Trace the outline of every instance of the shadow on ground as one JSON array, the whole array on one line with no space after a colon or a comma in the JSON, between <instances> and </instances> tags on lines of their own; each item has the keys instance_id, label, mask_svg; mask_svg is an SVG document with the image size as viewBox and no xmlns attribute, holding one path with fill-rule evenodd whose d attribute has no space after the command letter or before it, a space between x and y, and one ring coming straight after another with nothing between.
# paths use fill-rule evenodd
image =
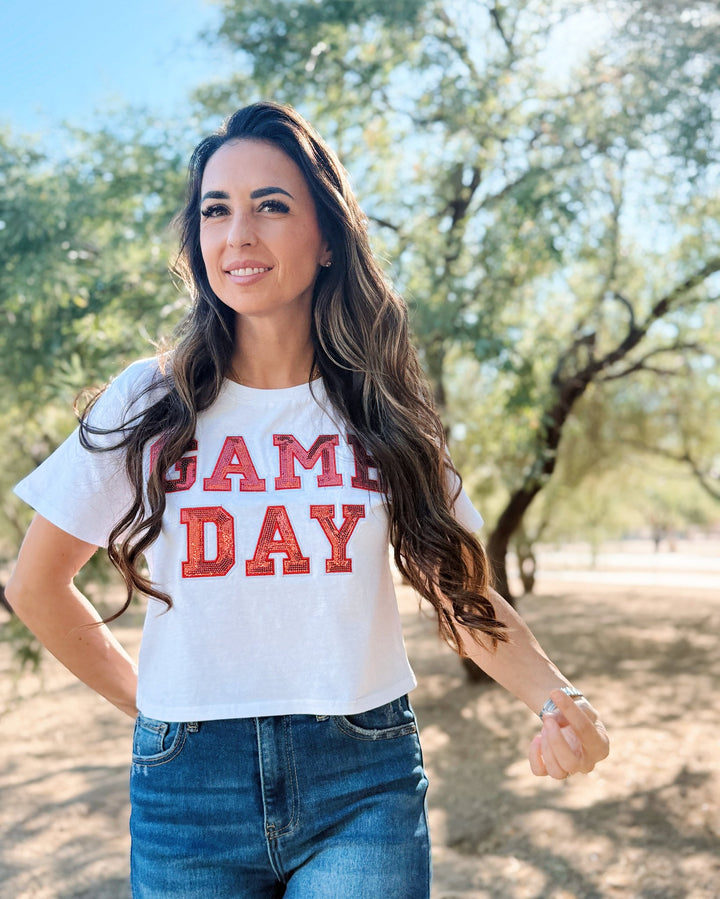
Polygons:
<instances>
[{"instance_id":1,"label":"shadow on ground","mask_svg":"<svg viewBox=\"0 0 720 899\"><path fill-rule=\"evenodd\" d=\"M399 590L409 653L421 684L412 696L422 731L425 760L431 779L430 812L434 846L435 899L715 899L720 893L720 763L716 737L720 708L720 656L715 635L720 631L720 604L710 592L672 592L659 589L591 588L562 584L547 594L521 601L520 610L562 670L585 690L605 718L612 740L612 756L592 774L560 783L531 776L525 755L538 721L520 702L495 686L468 684L458 660L437 638L432 619L417 613L417 603L407 587ZM1 707L0 897L19 899L128 899L127 768L132 724L79 685L52 660L47 660L42 677L31 675L14 685L8 674L7 646L0 649ZM132 652L137 649L139 630L128 621L117 632Z\"/></svg>"},{"instance_id":2,"label":"shadow on ground","mask_svg":"<svg viewBox=\"0 0 720 899\"><path fill-rule=\"evenodd\" d=\"M492 685L468 685L452 653L436 646L432 620L415 615L412 596L404 595L408 646L420 684L412 699L422 728L426 764L431 776L430 806L435 838L435 896L504 899L599 899L619 896L635 899L709 899L720 895L720 769L715 732L719 712L720 657L716 639L720 623L720 605L711 594L681 596L661 590L583 589L572 591L522 600L519 608L553 659L594 701L610 729L612 756L587 778L577 777L562 783L532 777L524 757L537 727L537 719L514 699Z\"/></svg>"}]
</instances>

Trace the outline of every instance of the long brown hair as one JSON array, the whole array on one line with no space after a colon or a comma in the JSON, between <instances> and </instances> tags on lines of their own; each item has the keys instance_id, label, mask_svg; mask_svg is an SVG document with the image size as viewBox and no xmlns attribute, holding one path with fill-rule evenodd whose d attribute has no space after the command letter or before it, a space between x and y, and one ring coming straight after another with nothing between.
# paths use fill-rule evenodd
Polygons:
<instances>
[{"instance_id":1,"label":"long brown hair","mask_svg":"<svg viewBox=\"0 0 720 899\"><path fill-rule=\"evenodd\" d=\"M388 284L369 246L366 220L355 199L342 165L314 130L293 108L263 101L244 108L230 116L219 131L201 141L190 159L186 205L177 218L181 241L176 268L191 292L193 303L161 376L162 396L128 422L118 445L125 449L127 475L135 491L132 506L110 534L108 554L126 582L128 597L124 607L108 621L126 611L134 589L171 605L172 598L157 588L139 569L140 558L160 533L165 503L164 475L188 449L195 433L198 413L210 407L217 397L229 368L234 345L234 314L211 290L200 248L200 191L205 165L218 148L228 141L252 139L274 144L299 166L314 200L320 229L332 255L332 268L321 268L313 290L311 331L315 368L321 375L331 404L374 461L387 503L396 566L409 583L436 608L441 636L461 652L457 621L494 641L508 639L488 596L490 567L480 542L457 522L452 509L459 477L446 455L444 430L409 336L407 306ZM162 444L147 482L143 469L143 451L148 441L160 439ZM87 420L92 403L81 418L81 439L86 447L95 451L90 435L101 432Z\"/></svg>"}]
</instances>

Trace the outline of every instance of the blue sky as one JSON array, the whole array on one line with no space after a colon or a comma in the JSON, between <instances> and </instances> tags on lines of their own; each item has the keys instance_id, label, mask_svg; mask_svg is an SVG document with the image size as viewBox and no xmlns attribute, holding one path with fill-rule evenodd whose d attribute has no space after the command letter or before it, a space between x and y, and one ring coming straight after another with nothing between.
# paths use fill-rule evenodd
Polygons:
<instances>
[{"instance_id":1,"label":"blue sky","mask_svg":"<svg viewBox=\"0 0 720 899\"><path fill-rule=\"evenodd\" d=\"M218 6L209 0L64 0L0 0L0 126L10 123L13 131L37 133L47 138L61 121L91 128L101 114L129 104L147 107L165 117L182 119L185 100L193 88L226 75L233 69L229 53L198 39L201 32L219 22ZM569 46L579 55L603 30L602 16L592 9L589 16L577 16L569 26L572 40L565 34L558 34L566 69L570 63ZM548 68L557 68L558 60L548 51Z\"/></svg>"},{"instance_id":2,"label":"blue sky","mask_svg":"<svg viewBox=\"0 0 720 899\"><path fill-rule=\"evenodd\" d=\"M197 39L200 32L218 20L217 8L208 0L76 0L0 0L0 124L10 124L14 132L47 132L63 120L82 126L92 126L92 119L102 112L128 103L145 106L162 113L181 114L184 101L191 89L231 70L229 56Z\"/></svg>"}]
</instances>

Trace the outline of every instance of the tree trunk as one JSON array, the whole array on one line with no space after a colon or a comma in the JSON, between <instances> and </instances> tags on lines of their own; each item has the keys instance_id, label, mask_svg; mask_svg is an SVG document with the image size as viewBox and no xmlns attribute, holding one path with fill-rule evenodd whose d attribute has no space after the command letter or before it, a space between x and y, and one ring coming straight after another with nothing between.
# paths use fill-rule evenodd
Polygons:
<instances>
[{"instance_id":1,"label":"tree trunk","mask_svg":"<svg viewBox=\"0 0 720 899\"><path fill-rule=\"evenodd\" d=\"M495 576L495 588L512 606L514 598L510 589L507 571L507 556L511 538L522 524L525 513L535 497L541 491L541 484L537 482L527 483L512 495L488 540L486 548Z\"/></svg>"},{"instance_id":2,"label":"tree trunk","mask_svg":"<svg viewBox=\"0 0 720 899\"><path fill-rule=\"evenodd\" d=\"M510 590L507 569L507 554L511 537L522 523L523 517L535 496L540 490L540 486L536 486L533 490L520 488L511 498L500 517L486 545L486 549L494 574L494 586L497 592L514 606L514 599ZM470 659L463 659L463 666L469 681L476 683L486 682L492 679Z\"/></svg>"},{"instance_id":3,"label":"tree trunk","mask_svg":"<svg viewBox=\"0 0 720 899\"><path fill-rule=\"evenodd\" d=\"M534 550L534 540L530 539L524 527L520 527L514 541L515 550L517 557L518 568L523 590L523 595L527 595L532 594L534 590L537 565L537 559Z\"/></svg>"},{"instance_id":4,"label":"tree trunk","mask_svg":"<svg viewBox=\"0 0 720 899\"><path fill-rule=\"evenodd\" d=\"M511 496L486 544L486 549L495 577L495 590L514 606L507 570L507 555L512 536L522 525L525 514L535 498L541 491L555 470L557 453L563 428L573 406L590 384L592 379L586 369L585 377L577 375L565 380L555 379L555 401L542 418L547 424L537 448L534 464L521 486ZM464 659L463 663L469 680L476 682L488 681L489 677L471 661Z\"/></svg>"}]
</instances>

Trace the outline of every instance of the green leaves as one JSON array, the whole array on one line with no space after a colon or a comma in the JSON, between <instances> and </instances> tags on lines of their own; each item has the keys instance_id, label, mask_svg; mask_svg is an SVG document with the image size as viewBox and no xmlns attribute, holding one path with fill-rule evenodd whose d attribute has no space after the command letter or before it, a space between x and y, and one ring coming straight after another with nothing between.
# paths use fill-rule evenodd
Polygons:
<instances>
[{"instance_id":1,"label":"green leaves","mask_svg":"<svg viewBox=\"0 0 720 899\"><path fill-rule=\"evenodd\" d=\"M697 309L715 302L710 276L718 267L720 239L716 224L718 137L711 110L717 103L717 19L707 3L695 8L640 0L614 5L614 32L606 15L572 3L487 4L482 2L324 3L296 0L290 3L226 3L221 40L236 48L245 68L239 85L298 105L341 152L369 216L378 252L389 260L391 275L408 299L422 356L448 420L464 438L453 446L467 470L495 471L482 489L507 498L502 527L515 528L558 467L576 485L582 479L569 460L591 455L578 439L567 440L588 390L605 397L608 421L619 402L618 379L634 378L648 387L697 353L704 321ZM561 58L566 51L558 36L574 41L573 22L607 33L573 69L547 57L548 46Z\"/></svg>"},{"instance_id":2,"label":"green leaves","mask_svg":"<svg viewBox=\"0 0 720 899\"><path fill-rule=\"evenodd\" d=\"M72 406L75 395L87 385L100 385L133 359L152 354L157 337L169 334L182 313L182 300L167 271L175 243L169 222L182 201L187 138L179 139L168 125L165 132L140 117L97 132L74 131L64 136L74 151L66 159L52 159L24 139L7 134L0 137L0 274L0 426L6 438L6 452L0 486L7 497L11 485L55 448L74 426ZM0 515L0 537L19 538L28 513L13 499L6 500Z\"/></svg>"},{"instance_id":3,"label":"green leaves","mask_svg":"<svg viewBox=\"0 0 720 899\"><path fill-rule=\"evenodd\" d=\"M184 303L166 273L174 242L168 223L181 202L185 158L204 126L261 96L292 103L312 121L340 154L369 219L373 245L409 303L417 342L453 436L453 451L484 506L507 524L508 507L533 517L535 497L550 496L558 515L591 472L610 464L619 483L641 449L595 455L582 435L625 433L626 416L637 422L655 412L662 393L662 414L703 418L709 372L714 372L720 242L718 194L718 19L713 5L631 0L613 5L612 14L573 2L496 3L467 0L223 0L221 30L205 38L225 44L238 60L235 79L198 89L190 123L180 130L134 114L92 133L72 131L72 155L60 162L8 134L0 138L0 317L2 324L0 415L11 430L27 420L30 437L18 437L25 464L69 425L48 410L67 406L75 389L113 374L126 360L152 351L150 340L169 332ZM693 438L692 459L705 474L713 469L708 447ZM682 444L662 445L680 459ZM601 42L586 38L596 30L605 34ZM666 434L698 431L667 427ZM620 388L633 384L633 400Z\"/></svg>"}]
</instances>

